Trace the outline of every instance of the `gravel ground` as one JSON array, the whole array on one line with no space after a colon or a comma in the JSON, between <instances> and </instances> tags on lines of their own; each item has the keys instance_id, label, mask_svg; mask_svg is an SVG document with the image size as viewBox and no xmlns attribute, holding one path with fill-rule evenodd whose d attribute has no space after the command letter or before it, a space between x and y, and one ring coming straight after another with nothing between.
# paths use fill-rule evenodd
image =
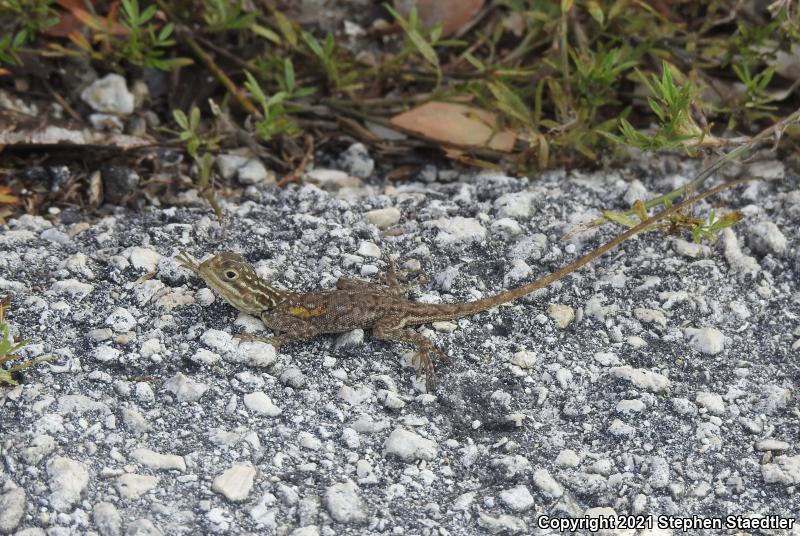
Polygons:
<instances>
[{"instance_id":1,"label":"gravel ground","mask_svg":"<svg viewBox=\"0 0 800 536\"><path fill-rule=\"evenodd\" d=\"M653 523L650 530L606 530L606 534L682 534L681 522L739 522L739 533L764 515L775 527L800 513L800 413L797 405L800 349L800 182L777 161L758 165L783 180L751 186L710 202L742 210L748 218L712 244L698 245L656 233L635 239L578 274L515 303L470 318L422 328L454 361L440 366L438 391L429 395L409 364L409 348L376 340L360 331L285 346L279 354L261 342L240 342L232 333L261 331L258 320L236 312L174 261L182 248L200 259L227 248L241 253L277 285L302 291L332 288L340 275L379 280L389 253L412 275L419 268L429 281L410 288L410 296L421 301L464 301L495 293L545 275L614 235L609 226L563 240L573 226L648 193L662 193L692 178L693 164L667 158L604 173L556 172L531 179L426 169L419 181L392 185L372 177L372 162L357 146L341 160L350 174L316 169L308 184L280 189L264 183L247 187L242 198L223 202L230 219L224 231L203 205L133 212L111 208L99 219L71 209L43 218L24 216L0 228L0 291L12 295L11 332L32 339L22 358L53 355L53 361L18 375L20 386L0 386L0 534L120 534L559 534L543 525L569 517ZM800 534L797 524L790 530L765 530L765 534Z\"/></svg>"}]
</instances>

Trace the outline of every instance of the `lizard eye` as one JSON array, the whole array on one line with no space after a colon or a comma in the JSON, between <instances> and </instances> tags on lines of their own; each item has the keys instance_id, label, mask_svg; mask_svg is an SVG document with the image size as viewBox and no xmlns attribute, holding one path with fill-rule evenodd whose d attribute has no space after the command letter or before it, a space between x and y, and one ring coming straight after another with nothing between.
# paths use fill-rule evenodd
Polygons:
<instances>
[{"instance_id":1,"label":"lizard eye","mask_svg":"<svg viewBox=\"0 0 800 536\"><path fill-rule=\"evenodd\" d=\"M228 270L224 272L224 274L225 278L231 281L235 280L238 275L238 273L233 270Z\"/></svg>"}]
</instances>

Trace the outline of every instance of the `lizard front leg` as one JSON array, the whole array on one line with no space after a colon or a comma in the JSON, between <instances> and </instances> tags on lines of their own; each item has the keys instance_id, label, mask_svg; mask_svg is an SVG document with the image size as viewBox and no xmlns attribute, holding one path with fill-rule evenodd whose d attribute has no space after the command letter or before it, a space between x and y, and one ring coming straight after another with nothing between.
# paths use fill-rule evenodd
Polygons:
<instances>
[{"instance_id":1,"label":"lizard front leg","mask_svg":"<svg viewBox=\"0 0 800 536\"><path fill-rule=\"evenodd\" d=\"M270 310L263 312L260 316L262 323L277 334L271 337L262 337L247 335L239 335L238 338L245 340L256 340L271 344L278 350L285 343L304 340L312 338L323 333L319 329L310 322L304 319L291 316L279 311Z\"/></svg>"},{"instance_id":2,"label":"lizard front leg","mask_svg":"<svg viewBox=\"0 0 800 536\"><path fill-rule=\"evenodd\" d=\"M337 290L379 290L387 293L393 296L402 297L407 295L407 289L399 283L397 275L397 270L395 262L390 256L385 256L389 268L384 276L384 284L377 284L359 279L344 277L340 277L336 283Z\"/></svg>"},{"instance_id":3,"label":"lizard front leg","mask_svg":"<svg viewBox=\"0 0 800 536\"><path fill-rule=\"evenodd\" d=\"M419 375L424 374L426 378L426 390L431 393L436 387L436 376L431 354L436 352L445 362L451 362L446 354L436 347L428 338L417 332L404 328L405 321L400 317L391 316L380 320L372 330L373 335L380 340L408 343L415 345L414 364Z\"/></svg>"}]
</instances>

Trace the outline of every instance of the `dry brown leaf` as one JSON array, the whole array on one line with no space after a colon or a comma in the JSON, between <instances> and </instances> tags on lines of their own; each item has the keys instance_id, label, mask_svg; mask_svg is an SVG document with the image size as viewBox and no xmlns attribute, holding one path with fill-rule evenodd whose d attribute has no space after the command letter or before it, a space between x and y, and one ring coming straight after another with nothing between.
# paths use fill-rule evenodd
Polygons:
<instances>
[{"instance_id":1,"label":"dry brown leaf","mask_svg":"<svg viewBox=\"0 0 800 536\"><path fill-rule=\"evenodd\" d=\"M11 205L17 204L21 201L18 197L11 194L12 190L6 186L0 186L0 204L4 204Z\"/></svg>"},{"instance_id":2,"label":"dry brown leaf","mask_svg":"<svg viewBox=\"0 0 800 536\"><path fill-rule=\"evenodd\" d=\"M464 26L468 24L484 5L485 0L393 0L394 8L406 18L413 7L417 8L420 24L426 29L442 23L442 37L447 37L453 35Z\"/></svg>"},{"instance_id":3,"label":"dry brown leaf","mask_svg":"<svg viewBox=\"0 0 800 536\"><path fill-rule=\"evenodd\" d=\"M496 114L485 110L457 103L439 102L429 102L395 116L391 120L392 124L409 131L415 132L433 140L460 146L489 148L498 151L509 152L513 149L517 134L512 129L497 130L498 119Z\"/></svg>"}]
</instances>

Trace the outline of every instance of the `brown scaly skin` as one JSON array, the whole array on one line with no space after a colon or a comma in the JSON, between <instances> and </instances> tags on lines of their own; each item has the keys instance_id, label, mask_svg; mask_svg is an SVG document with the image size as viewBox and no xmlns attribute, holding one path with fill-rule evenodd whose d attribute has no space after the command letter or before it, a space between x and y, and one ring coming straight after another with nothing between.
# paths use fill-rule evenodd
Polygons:
<instances>
[{"instance_id":1,"label":"brown scaly skin","mask_svg":"<svg viewBox=\"0 0 800 536\"><path fill-rule=\"evenodd\" d=\"M279 348L282 343L309 339L320 334L346 332L357 328L370 329L378 339L412 344L416 347L415 362L419 373L425 373L428 392L435 388L435 373L430 354L437 353L446 360L446 355L437 349L429 339L414 331L405 328L409 326L470 316L516 299L542 288L582 267L640 232L650 229L656 222L724 189L745 180L738 180L723 184L688 198L658 213L560 269L529 284L472 302L448 304L425 304L408 300L396 280L394 266L390 263L386 287L355 279L339 278L336 290L305 293L290 292L274 288L256 274L255 270L238 255L231 252L223 252L199 264L183 251L177 256L179 262L202 279L232 305L243 312L260 317L264 325L275 333L274 337L261 339Z\"/></svg>"}]
</instances>

